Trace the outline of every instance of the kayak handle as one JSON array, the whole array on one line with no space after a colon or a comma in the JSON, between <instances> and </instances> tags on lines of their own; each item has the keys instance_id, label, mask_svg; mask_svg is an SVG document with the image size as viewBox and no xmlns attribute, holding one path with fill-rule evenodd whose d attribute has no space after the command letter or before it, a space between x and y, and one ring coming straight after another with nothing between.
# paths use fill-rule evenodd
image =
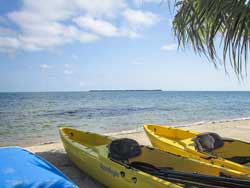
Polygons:
<instances>
[{"instance_id":1,"label":"kayak handle","mask_svg":"<svg viewBox=\"0 0 250 188\"><path fill-rule=\"evenodd\" d=\"M120 173L121 177L125 177L125 172L121 171Z\"/></svg>"},{"instance_id":2,"label":"kayak handle","mask_svg":"<svg viewBox=\"0 0 250 188\"><path fill-rule=\"evenodd\" d=\"M137 178L136 177L132 177L131 179L125 177L126 175L124 171L121 171L120 174L122 178L123 178L130 183L137 183Z\"/></svg>"},{"instance_id":3,"label":"kayak handle","mask_svg":"<svg viewBox=\"0 0 250 188\"><path fill-rule=\"evenodd\" d=\"M131 179L133 183L136 183L137 182L137 178L135 177L134 177Z\"/></svg>"}]
</instances>

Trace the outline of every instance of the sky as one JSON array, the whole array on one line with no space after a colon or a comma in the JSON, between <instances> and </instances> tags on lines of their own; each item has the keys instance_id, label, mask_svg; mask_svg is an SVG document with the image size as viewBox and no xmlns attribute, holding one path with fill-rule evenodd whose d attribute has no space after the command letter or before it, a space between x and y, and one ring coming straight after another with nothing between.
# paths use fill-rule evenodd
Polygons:
<instances>
[{"instance_id":1,"label":"sky","mask_svg":"<svg viewBox=\"0 0 250 188\"><path fill-rule=\"evenodd\" d=\"M232 72L230 75L225 74L224 67L220 66L216 69L207 59L194 53L191 47L184 49L178 49L176 40L171 29L171 24L174 14L165 0L52 0L0 0L0 92L51 91L85 91L93 89L151 89L174 90L250 90L249 78L240 83Z\"/></svg>"}]
</instances>

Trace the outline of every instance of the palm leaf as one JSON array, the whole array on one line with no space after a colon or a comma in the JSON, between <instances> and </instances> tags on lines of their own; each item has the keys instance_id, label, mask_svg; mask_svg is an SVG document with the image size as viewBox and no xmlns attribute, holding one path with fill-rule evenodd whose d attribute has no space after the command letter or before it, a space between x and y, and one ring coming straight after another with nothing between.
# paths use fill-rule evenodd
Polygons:
<instances>
[{"instance_id":1,"label":"palm leaf","mask_svg":"<svg viewBox=\"0 0 250 188\"><path fill-rule=\"evenodd\" d=\"M186 47L190 44L196 53L204 55L216 65L222 61L226 69L228 62L232 67L237 76L242 77L243 71L246 71L248 52L250 49L250 0L175 0L176 13L173 22L173 31L178 40L179 46ZM217 44L218 38L221 38L220 46L218 49Z\"/></svg>"}]
</instances>

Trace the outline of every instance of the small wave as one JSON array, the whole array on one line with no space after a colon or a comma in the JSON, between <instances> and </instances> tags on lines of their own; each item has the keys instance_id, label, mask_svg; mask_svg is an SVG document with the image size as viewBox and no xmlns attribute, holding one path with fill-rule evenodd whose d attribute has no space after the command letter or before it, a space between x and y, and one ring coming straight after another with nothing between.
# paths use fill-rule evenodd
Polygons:
<instances>
[{"instance_id":1,"label":"small wave","mask_svg":"<svg viewBox=\"0 0 250 188\"><path fill-rule=\"evenodd\" d=\"M47 142L42 142L38 145L44 145L53 144L57 142L55 141L45 141Z\"/></svg>"},{"instance_id":2,"label":"small wave","mask_svg":"<svg viewBox=\"0 0 250 188\"><path fill-rule=\"evenodd\" d=\"M250 120L250 117L240 117L242 118L237 118L225 119L217 120L207 121L203 120L205 121L200 121L192 123L190 123L182 125L178 125L178 127L185 127L199 125L209 124L222 123L233 122L237 121L241 121Z\"/></svg>"},{"instance_id":3,"label":"small wave","mask_svg":"<svg viewBox=\"0 0 250 188\"><path fill-rule=\"evenodd\" d=\"M237 121L246 120L250 120L250 117L245 117L241 118L236 118L231 121Z\"/></svg>"},{"instance_id":4,"label":"small wave","mask_svg":"<svg viewBox=\"0 0 250 188\"><path fill-rule=\"evenodd\" d=\"M168 111L173 110L168 108L163 108L145 107L146 108L136 107L122 108L117 107L115 108L82 108L71 110L64 110L48 111L45 113L38 115L41 116L50 116L61 117L59 116L87 118L105 117L120 116L129 115L137 113L152 113L157 112ZM174 110L176 110L176 109L172 109Z\"/></svg>"},{"instance_id":5,"label":"small wave","mask_svg":"<svg viewBox=\"0 0 250 188\"><path fill-rule=\"evenodd\" d=\"M206 120L187 124L182 124L177 125L175 124L169 125L167 126L178 127L182 127L197 126L207 124L223 123L230 122L241 121L250 120L250 117L244 117L240 118L226 119L219 120L207 121L204 121ZM138 133L143 131L143 127L138 127L138 128L126 130L123 130L115 132L109 133L105 133L105 135L110 136L122 135L127 134L131 134Z\"/></svg>"},{"instance_id":6,"label":"small wave","mask_svg":"<svg viewBox=\"0 0 250 188\"><path fill-rule=\"evenodd\" d=\"M137 128L128 130L124 130L116 132L109 133L105 133L105 135L110 136L122 135L127 134L131 134L141 132L143 131L143 128L141 127L139 128Z\"/></svg>"}]
</instances>

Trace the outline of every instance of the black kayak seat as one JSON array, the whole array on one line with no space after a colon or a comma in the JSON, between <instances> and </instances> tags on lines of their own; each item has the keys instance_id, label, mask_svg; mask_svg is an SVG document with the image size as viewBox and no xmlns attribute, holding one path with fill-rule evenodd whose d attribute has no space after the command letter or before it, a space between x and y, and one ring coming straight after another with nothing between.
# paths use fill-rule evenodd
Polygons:
<instances>
[{"instance_id":1,"label":"black kayak seat","mask_svg":"<svg viewBox=\"0 0 250 188\"><path fill-rule=\"evenodd\" d=\"M108 150L109 152L108 157L111 159L118 161L128 161L128 159L138 156L141 154L141 148L140 146L135 140L127 138L120 138L122 139L117 139L112 141L108 146Z\"/></svg>"},{"instance_id":2,"label":"black kayak seat","mask_svg":"<svg viewBox=\"0 0 250 188\"><path fill-rule=\"evenodd\" d=\"M197 136L193 138L194 143L196 150L200 151L201 152L207 152L209 153L216 149L217 149L223 146L224 145L224 141L223 140L218 134L210 132L207 132L199 134Z\"/></svg>"}]
</instances>

